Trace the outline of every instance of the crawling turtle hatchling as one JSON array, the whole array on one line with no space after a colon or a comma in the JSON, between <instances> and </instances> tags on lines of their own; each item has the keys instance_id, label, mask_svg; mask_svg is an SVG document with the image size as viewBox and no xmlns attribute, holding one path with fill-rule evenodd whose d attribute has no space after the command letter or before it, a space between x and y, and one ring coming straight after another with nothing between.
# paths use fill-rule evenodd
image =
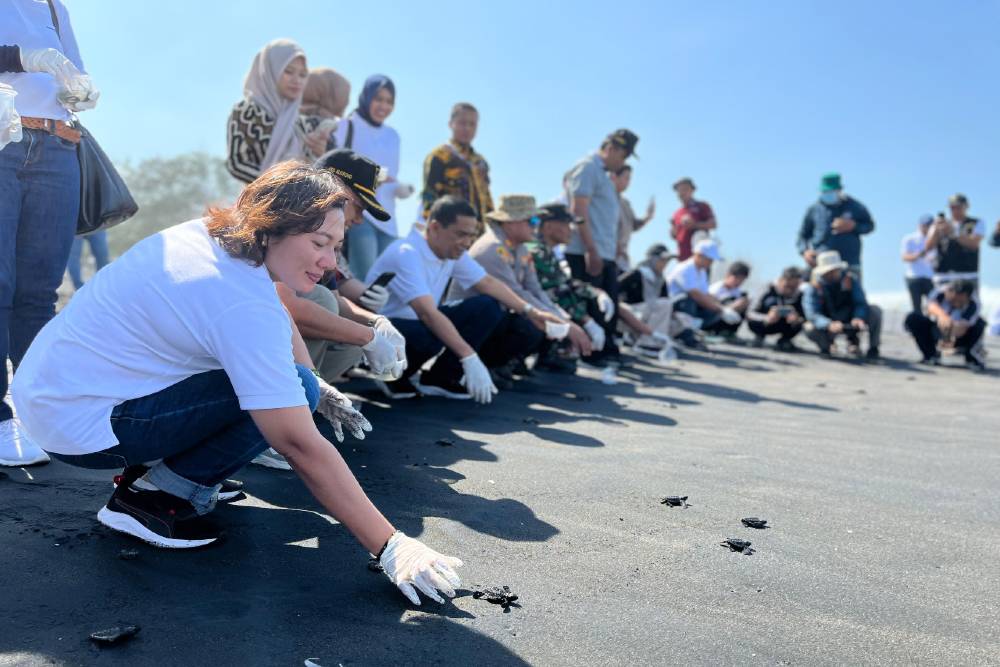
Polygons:
<instances>
[{"instance_id":1,"label":"crawling turtle hatchling","mask_svg":"<svg viewBox=\"0 0 1000 667\"><path fill-rule=\"evenodd\" d=\"M725 548L727 548L731 551L741 553L745 555L750 555L755 552L751 547L751 542L737 538L728 538L719 544Z\"/></svg>"},{"instance_id":2,"label":"crawling turtle hatchling","mask_svg":"<svg viewBox=\"0 0 1000 667\"><path fill-rule=\"evenodd\" d=\"M472 596L476 599L481 599L485 598L487 602L502 606L505 610L509 608L511 604L518 600L518 596L511 591L509 587L505 586L496 586L474 591Z\"/></svg>"},{"instance_id":3,"label":"crawling turtle hatchling","mask_svg":"<svg viewBox=\"0 0 1000 667\"><path fill-rule=\"evenodd\" d=\"M688 496L668 496L661 499L660 503L672 507L681 507L685 508L689 506L687 502Z\"/></svg>"},{"instance_id":4,"label":"crawling turtle hatchling","mask_svg":"<svg viewBox=\"0 0 1000 667\"><path fill-rule=\"evenodd\" d=\"M761 529L765 529L769 528L767 520L754 517L749 517L741 519L741 523L745 526L750 528Z\"/></svg>"}]
</instances>

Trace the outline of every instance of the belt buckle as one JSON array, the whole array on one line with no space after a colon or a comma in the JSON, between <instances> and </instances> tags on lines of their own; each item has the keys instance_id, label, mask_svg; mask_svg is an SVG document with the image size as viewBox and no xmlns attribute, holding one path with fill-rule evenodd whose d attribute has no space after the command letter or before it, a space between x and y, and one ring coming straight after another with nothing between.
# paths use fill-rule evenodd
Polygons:
<instances>
[{"instance_id":1,"label":"belt buckle","mask_svg":"<svg viewBox=\"0 0 1000 667\"><path fill-rule=\"evenodd\" d=\"M43 129L51 134L55 134L56 128L56 121L52 119L46 118L43 121Z\"/></svg>"}]
</instances>

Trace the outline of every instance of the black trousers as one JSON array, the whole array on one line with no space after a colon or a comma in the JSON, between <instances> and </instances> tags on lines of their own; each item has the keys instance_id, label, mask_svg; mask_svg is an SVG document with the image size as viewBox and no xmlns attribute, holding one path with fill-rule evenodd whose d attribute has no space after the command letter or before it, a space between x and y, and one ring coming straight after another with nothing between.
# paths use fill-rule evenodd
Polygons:
<instances>
[{"instance_id":1,"label":"black trousers","mask_svg":"<svg viewBox=\"0 0 1000 667\"><path fill-rule=\"evenodd\" d=\"M922 313L923 298L929 295L934 287L932 279L924 277L919 277L915 278L906 278L907 287L912 303L912 312Z\"/></svg>"},{"instance_id":2,"label":"black trousers","mask_svg":"<svg viewBox=\"0 0 1000 667\"><path fill-rule=\"evenodd\" d=\"M905 328L910 332L923 356L926 360L937 355L937 344L940 339L940 331L935 322L922 313L912 312L907 317L905 321ZM986 322L980 317L976 323L971 326L964 335L955 340L955 347L964 351L966 360L975 360L970 354L984 334Z\"/></svg>"},{"instance_id":3,"label":"black trousers","mask_svg":"<svg viewBox=\"0 0 1000 667\"><path fill-rule=\"evenodd\" d=\"M617 357L620 353L614 342L614 338L617 333L619 292L617 263L612 260L603 260L602 270L599 275L593 276L586 272L585 256L581 255L567 254L566 259L573 277L593 285L606 292L616 305L614 316L609 322L605 322L602 315L594 319L604 328L606 335L606 343L602 351L591 356L587 360L593 360L597 357Z\"/></svg>"},{"instance_id":4,"label":"black trousers","mask_svg":"<svg viewBox=\"0 0 1000 667\"><path fill-rule=\"evenodd\" d=\"M802 331L802 323L793 325L789 323L784 319L780 319L777 323L769 324L762 321L750 320L747 321L749 329L757 336L764 337L768 335L780 334L780 340L789 341Z\"/></svg>"},{"instance_id":5,"label":"black trousers","mask_svg":"<svg viewBox=\"0 0 1000 667\"><path fill-rule=\"evenodd\" d=\"M544 333L536 327L526 317L508 312L492 332L482 346L479 353L482 361L489 368L496 368L502 366L515 359L522 359L534 353L539 351L545 339Z\"/></svg>"}]
</instances>

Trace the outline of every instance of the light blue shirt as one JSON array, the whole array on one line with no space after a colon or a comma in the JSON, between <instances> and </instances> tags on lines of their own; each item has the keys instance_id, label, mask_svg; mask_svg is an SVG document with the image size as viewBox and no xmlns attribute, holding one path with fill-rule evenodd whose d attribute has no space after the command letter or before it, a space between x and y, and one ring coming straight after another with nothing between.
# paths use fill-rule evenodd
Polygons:
<instances>
[{"instance_id":1,"label":"light blue shirt","mask_svg":"<svg viewBox=\"0 0 1000 667\"><path fill-rule=\"evenodd\" d=\"M569 201L578 196L589 198L589 215L591 235L602 259L612 261L616 260L619 225L620 203L615 187L605 169L603 161L596 152L578 162L565 176L565 186ZM574 231L573 236L565 251L570 254L584 254L585 250L579 231Z\"/></svg>"}]
</instances>

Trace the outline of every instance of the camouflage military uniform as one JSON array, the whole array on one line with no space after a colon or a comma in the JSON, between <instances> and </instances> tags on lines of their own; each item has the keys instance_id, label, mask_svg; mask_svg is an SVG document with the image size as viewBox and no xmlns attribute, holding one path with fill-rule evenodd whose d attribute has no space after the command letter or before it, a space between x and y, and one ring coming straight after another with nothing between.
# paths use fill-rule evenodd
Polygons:
<instances>
[{"instance_id":1,"label":"camouflage military uniform","mask_svg":"<svg viewBox=\"0 0 1000 667\"><path fill-rule=\"evenodd\" d=\"M589 317L588 308L591 302L596 300L596 294L588 285L567 275L553 251L543 243L538 241L527 244L533 258L538 279L542 287L562 309L567 312L575 323L581 324Z\"/></svg>"},{"instance_id":2,"label":"camouflage military uniform","mask_svg":"<svg viewBox=\"0 0 1000 667\"><path fill-rule=\"evenodd\" d=\"M484 231L484 216L495 209L490 192L489 167L485 159L474 151L471 146L461 146L454 143L448 143L435 148L427 157L424 164L424 187L421 195L423 218L427 219L430 209L438 198L447 195L453 195L470 203L476 211L479 222L479 235Z\"/></svg>"}]
</instances>

